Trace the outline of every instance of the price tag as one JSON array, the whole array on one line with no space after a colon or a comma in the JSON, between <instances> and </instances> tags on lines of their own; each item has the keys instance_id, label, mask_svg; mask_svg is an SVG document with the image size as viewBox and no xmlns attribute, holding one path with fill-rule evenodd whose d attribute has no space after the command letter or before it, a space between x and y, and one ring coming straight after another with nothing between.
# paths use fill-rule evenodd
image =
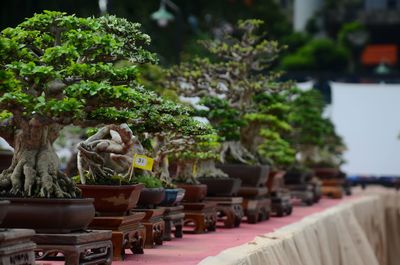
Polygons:
<instances>
[{"instance_id":1,"label":"price tag","mask_svg":"<svg viewBox=\"0 0 400 265\"><path fill-rule=\"evenodd\" d=\"M133 167L139 168L145 170L151 171L153 167L154 159L151 158L144 155L135 154L133 160Z\"/></svg>"}]
</instances>

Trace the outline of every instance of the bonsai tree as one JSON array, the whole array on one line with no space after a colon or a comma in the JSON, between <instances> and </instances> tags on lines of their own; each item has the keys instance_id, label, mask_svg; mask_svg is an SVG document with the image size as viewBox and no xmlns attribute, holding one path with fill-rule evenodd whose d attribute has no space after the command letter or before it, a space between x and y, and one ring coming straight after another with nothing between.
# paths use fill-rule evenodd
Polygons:
<instances>
[{"instance_id":1,"label":"bonsai tree","mask_svg":"<svg viewBox=\"0 0 400 265\"><path fill-rule=\"evenodd\" d=\"M338 166L343 163L342 154L344 148L344 144L340 136L336 134L334 126L330 120L323 117L324 101L323 103L322 95L316 90L311 90L307 91L297 91L297 95L292 102L292 109L289 118L290 123L293 129L291 134L289 136L291 142L299 155L299 162L305 166L314 166L318 163L326 162L330 161Z\"/></svg>"},{"instance_id":2,"label":"bonsai tree","mask_svg":"<svg viewBox=\"0 0 400 265\"><path fill-rule=\"evenodd\" d=\"M220 160L220 156L218 152L219 147L218 136L214 134L208 134L204 135L201 135L194 138L195 143L188 148L182 150L174 155L174 159L176 160L177 168L175 178L176 181L181 183L198 184L197 178L204 177L225 178L229 176L215 166L215 161Z\"/></svg>"},{"instance_id":3,"label":"bonsai tree","mask_svg":"<svg viewBox=\"0 0 400 265\"><path fill-rule=\"evenodd\" d=\"M20 196L59 197L75 197L79 194L72 181L60 172L58 158L52 147L53 142L57 139L59 131L65 126L71 124L85 127L100 124L119 124L123 122L134 123L140 109L160 100L154 94L146 91L137 82L137 65L155 61L155 56L143 48L151 42L149 36L140 32L139 24L111 16L96 18L80 18L60 12L46 11L26 20L17 27L4 29L0 35L0 107L3 111L1 117L0 136L7 140L15 149L12 165L0 174L0 189L2 193ZM129 66L115 67L114 63L123 59L131 62Z\"/></svg>"},{"instance_id":4,"label":"bonsai tree","mask_svg":"<svg viewBox=\"0 0 400 265\"><path fill-rule=\"evenodd\" d=\"M265 40L257 31L262 24L261 20L246 20L238 22L237 31L233 34L226 34L222 39L201 42L215 60L197 58L192 62L183 64L170 71L167 86L176 88L179 94L188 97L201 97L199 104L206 106L206 110L198 112L201 116L206 117L217 131L221 139L221 155L224 162L228 157L237 162L248 163L259 163L258 148L258 136L268 117L259 111L255 97L260 94L286 89L284 84L276 82L277 74L267 71L281 49L277 42Z\"/></svg>"},{"instance_id":5,"label":"bonsai tree","mask_svg":"<svg viewBox=\"0 0 400 265\"><path fill-rule=\"evenodd\" d=\"M275 170L284 169L292 164L295 159L295 151L292 145L284 136L292 132L292 128L289 122L289 115L291 110L290 105L290 101L292 97L292 90L285 90L283 91L275 92L267 94L268 93L259 94L256 98L259 110L265 117L265 126L262 128L258 137L260 143L258 146L258 150L261 158Z\"/></svg>"}]
</instances>

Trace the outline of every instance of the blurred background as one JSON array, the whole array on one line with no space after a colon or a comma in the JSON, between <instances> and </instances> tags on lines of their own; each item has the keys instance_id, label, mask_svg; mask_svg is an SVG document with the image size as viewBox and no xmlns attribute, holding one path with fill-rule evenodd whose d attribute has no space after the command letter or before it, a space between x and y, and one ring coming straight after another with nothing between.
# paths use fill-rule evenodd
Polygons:
<instances>
[{"instance_id":1,"label":"blurred background","mask_svg":"<svg viewBox=\"0 0 400 265\"><path fill-rule=\"evenodd\" d=\"M400 141L398 137L400 130L400 73L399 63L400 33L400 0L205 0L148 0L144 1L124 0L14 0L1 2L0 29L16 26L26 18L45 10L57 10L80 16L99 16L105 14L113 14L142 24L143 30L152 37L151 50L159 55L160 64L166 67L189 60L195 56L210 56L197 44L198 40L217 38L225 31L229 31L238 19L256 18L265 21L264 29L267 33L266 38L276 40L287 47L272 68L285 71L283 78L297 81L303 89L318 89L323 93L326 104L326 115L331 117L348 148L345 157L347 161L343 168L351 175L400 176Z\"/></svg>"}]
</instances>

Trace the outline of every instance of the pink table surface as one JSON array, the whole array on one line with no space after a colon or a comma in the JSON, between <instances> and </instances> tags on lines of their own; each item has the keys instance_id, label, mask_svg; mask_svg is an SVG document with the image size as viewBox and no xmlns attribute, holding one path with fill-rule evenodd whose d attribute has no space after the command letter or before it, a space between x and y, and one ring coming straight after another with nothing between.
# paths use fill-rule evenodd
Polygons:
<instances>
[{"instance_id":1,"label":"pink table surface","mask_svg":"<svg viewBox=\"0 0 400 265\"><path fill-rule=\"evenodd\" d=\"M319 212L336 205L344 201L351 199L349 196L347 199L337 200L323 198L320 202L310 207L302 206L295 206L292 215L283 217L271 217L268 221L264 221L256 224L248 224L244 222L237 228L228 229L218 227L216 232L212 232L204 234L184 234L183 238L179 239L172 239L172 241L165 241L164 244L153 249L145 249L143 255L134 255L128 249L126 252L126 257L125 261L115 261L112 263L116 265L129 264L147 264L156 265L163 264L186 265L197 264L206 257L216 255L225 249L241 245L254 239L257 235L261 235L275 230L298 221L309 215ZM51 264L64 264L61 262L55 262L43 261L37 263L42 265Z\"/></svg>"}]
</instances>

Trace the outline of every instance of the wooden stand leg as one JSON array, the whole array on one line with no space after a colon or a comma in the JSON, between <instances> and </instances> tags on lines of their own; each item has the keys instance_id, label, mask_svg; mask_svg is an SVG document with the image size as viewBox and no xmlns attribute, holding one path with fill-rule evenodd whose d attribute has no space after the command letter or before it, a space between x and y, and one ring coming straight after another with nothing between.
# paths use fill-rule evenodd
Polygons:
<instances>
[{"instance_id":1,"label":"wooden stand leg","mask_svg":"<svg viewBox=\"0 0 400 265\"><path fill-rule=\"evenodd\" d=\"M119 232L113 232L112 238L113 246L113 256L114 260L124 260L125 258L125 251L123 233Z\"/></svg>"},{"instance_id":2,"label":"wooden stand leg","mask_svg":"<svg viewBox=\"0 0 400 265\"><path fill-rule=\"evenodd\" d=\"M172 220L164 220L165 222L164 231L163 240L168 241L172 240L172 236L171 235L172 231L170 230L172 230L172 226L173 224Z\"/></svg>"}]
</instances>

